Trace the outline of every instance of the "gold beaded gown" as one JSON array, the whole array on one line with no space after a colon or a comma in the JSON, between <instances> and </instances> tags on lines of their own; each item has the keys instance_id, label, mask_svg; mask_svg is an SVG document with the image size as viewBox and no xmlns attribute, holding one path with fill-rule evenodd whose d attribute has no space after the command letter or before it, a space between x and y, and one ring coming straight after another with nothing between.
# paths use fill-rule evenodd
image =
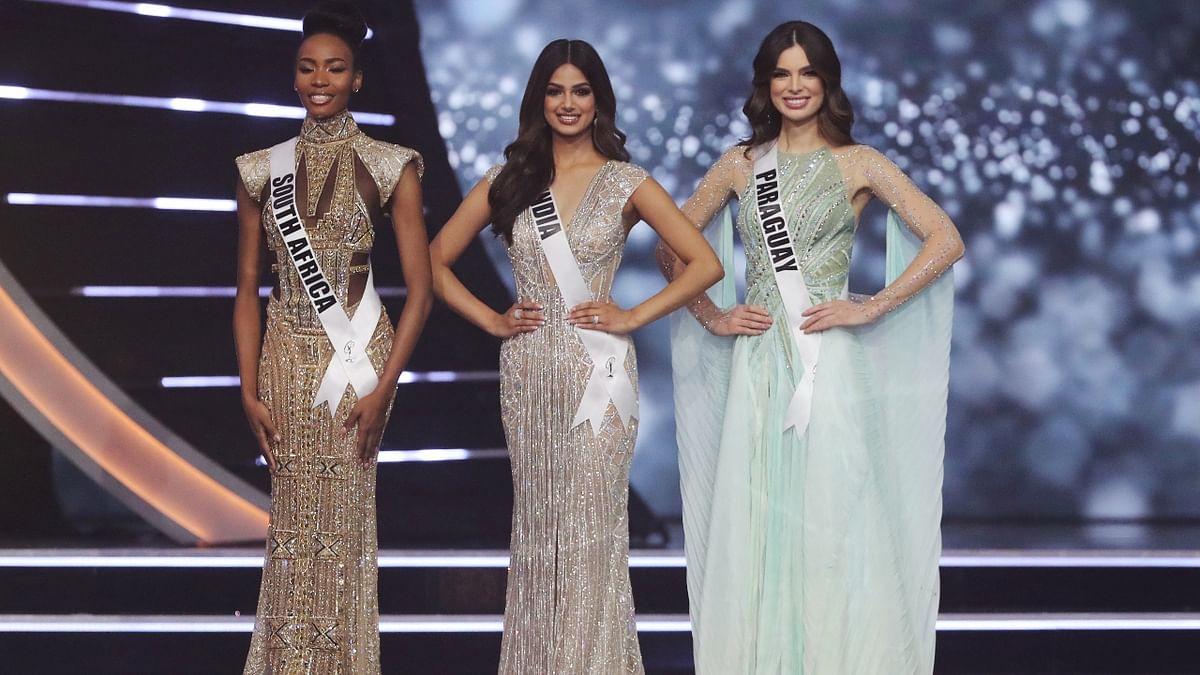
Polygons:
<instances>
[{"instance_id":1,"label":"gold beaded gown","mask_svg":"<svg viewBox=\"0 0 1200 675\"><path fill-rule=\"evenodd\" d=\"M364 467L357 459L354 446L357 430L342 427L357 398L352 387L347 387L335 412L325 405L313 408L314 397L334 350L287 255L265 196L270 172L268 148L239 157L236 164L247 191L263 206L262 219L268 246L275 253L278 284L267 305L267 320L258 373L258 391L282 439L274 446L278 466L272 475L270 522L254 631L244 674L379 674L375 465ZM420 173L423 161L415 151L369 138L358 129L347 111L324 120L305 119L297 146L297 202L316 257L351 318L365 286L367 263L377 225L405 166L414 161ZM394 331L384 309L366 351L374 368L381 373L391 347Z\"/></svg>"},{"instance_id":2,"label":"gold beaded gown","mask_svg":"<svg viewBox=\"0 0 1200 675\"><path fill-rule=\"evenodd\" d=\"M508 338L501 347L500 368L502 418L511 457L514 494L510 563L499 673L517 675L552 675L643 673L628 568L628 529L627 514L629 473L637 430L636 417L626 428L610 402L600 429L594 433L589 422L571 428L591 371L591 361L574 327L566 322L568 311L541 247L529 210L514 222L513 241L508 250L519 298L543 305L546 324L532 332ZM621 210L647 175L639 166L608 160L594 176L564 230L583 277L596 299L608 299L626 239ZM637 390L636 359L631 339L624 366ZM494 167L486 177L493 181L501 167Z\"/></svg>"}]
</instances>

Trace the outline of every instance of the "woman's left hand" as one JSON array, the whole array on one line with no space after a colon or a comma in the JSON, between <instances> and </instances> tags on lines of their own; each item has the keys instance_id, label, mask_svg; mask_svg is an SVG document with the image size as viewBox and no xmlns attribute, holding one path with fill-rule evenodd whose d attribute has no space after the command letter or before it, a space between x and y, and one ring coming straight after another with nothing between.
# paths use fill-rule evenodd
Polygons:
<instances>
[{"instance_id":1,"label":"woman's left hand","mask_svg":"<svg viewBox=\"0 0 1200 675\"><path fill-rule=\"evenodd\" d=\"M639 327L636 322L631 311L623 309L611 301L593 301L580 304L572 308L567 318L568 323L584 329L593 330L621 335L627 334Z\"/></svg>"},{"instance_id":2,"label":"woman's left hand","mask_svg":"<svg viewBox=\"0 0 1200 675\"><path fill-rule=\"evenodd\" d=\"M387 410L395 391L381 382L375 390L357 401L352 408L344 425L345 429L349 431L357 424L358 426L355 445L357 457L363 466L369 466L378 452L387 416Z\"/></svg>"},{"instance_id":3,"label":"woman's left hand","mask_svg":"<svg viewBox=\"0 0 1200 675\"><path fill-rule=\"evenodd\" d=\"M839 299L815 305L804 311L801 315L809 318L800 327L803 332L808 334L821 332L836 327L849 327L865 325L875 320L878 314L872 310L868 303L860 303Z\"/></svg>"}]
</instances>

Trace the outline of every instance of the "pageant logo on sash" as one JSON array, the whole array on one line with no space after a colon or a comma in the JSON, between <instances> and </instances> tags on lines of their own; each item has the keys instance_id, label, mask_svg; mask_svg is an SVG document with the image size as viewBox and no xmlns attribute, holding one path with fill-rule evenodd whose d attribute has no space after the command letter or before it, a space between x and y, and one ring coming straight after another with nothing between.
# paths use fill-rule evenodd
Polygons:
<instances>
[{"instance_id":1,"label":"pageant logo on sash","mask_svg":"<svg viewBox=\"0 0 1200 675\"><path fill-rule=\"evenodd\" d=\"M575 328L594 364L579 407L571 428L589 420L594 434L598 432L610 399L625 426L638 414L638 404L636 393L624 365L629 344L626 339L598 331ZM542 248L567 308L593 300L592 295L581 273L564 231L558 209L551 192L547 189L534 202L530 208Z\"/></svg>"},{"instance_id":2,"label":"pageant logo on sash","mask_svg":"<svg viewBox=\"0 0 1200 675\"><path fill-rule=\"evenodd\" d=\"M799 382L786 410L784 431L794 426L798 434L804 434L810 421L815 375L821 344L821 334L804 334L800 328L804 320L802 312L812 306L808 289L799 265L793 240L780 200L778 180L778 161L776 145L772 144L760 153L753 166L755 207L763 240L770 259L775 280L786 312L789 331L803 365Z\"/></svg>"},{"instance_id":3,"label":"pageant logo on sash","mask_svg":"<svg viewBox=\"0 0 1200 675\"><path fill-rule=\"evenodd\" d=\"M369 272L365 290L352 321L334 294L332 286L321 269L296 206L296 186L295 175L297 138L293 138L272 148L270 152L271 182L270 205L276 226L288 251L288 256L301 281L324 329L334 348L335 357L330 360L313 402L313 408L328 403L331 413L335 413L347 385L352 385L359 399L368 394L378 385L378 377L365 351L377 325L382 305L373 283L373 272Z\"/></svg>"}]
</instances>

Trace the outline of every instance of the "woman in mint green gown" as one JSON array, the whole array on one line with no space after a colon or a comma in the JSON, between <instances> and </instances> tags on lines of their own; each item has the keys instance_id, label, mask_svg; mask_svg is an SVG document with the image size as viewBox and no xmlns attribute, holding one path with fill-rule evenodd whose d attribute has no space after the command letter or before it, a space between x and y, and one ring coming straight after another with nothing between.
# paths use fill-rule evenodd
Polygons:
<instances>
[{"instance_id":1,"label":"woman in mint green gown","mask_svg":"<svg viewBox=\"0 0 1200 675\"><path fill-rule=\"evenodd\" d=\"M754 89L744 108L753 130L752 138L722 154L683 209L707 234L725 263L727 278L675 316L671 334L690 604L697 674L892 675L932 672L938 597L942 471L953 287L949 268L963 253L963 243L950 218L881 153L852 140L853 111L840 85L840 64L827 36L810 23L789 22L770 32L754 60ZM849 295L847 281L857 217L873 197L889 205L885 288L871 297ZM730 276L734 222L747 254L746 304L736 304ZM662 244L658 256L669 279L684 267ZM780 222L791 240L780 248ZM728 207L735 198L739 206L736 219Z\"/></svg>"}]
</instances>

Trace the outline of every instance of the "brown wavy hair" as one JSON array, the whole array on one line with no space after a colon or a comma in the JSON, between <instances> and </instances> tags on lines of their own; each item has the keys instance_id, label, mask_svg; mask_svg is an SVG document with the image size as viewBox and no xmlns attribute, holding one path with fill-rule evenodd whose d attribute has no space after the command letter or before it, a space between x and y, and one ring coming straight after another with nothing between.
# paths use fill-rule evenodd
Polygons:
<instances>
[{"instance_id":1,"label":"brown wavy hair","mask_svg":"<svg viewBox=\"0 0 1200 675\"><path fill-rule=\"evenodd\" d=\"M752 134L738 145L746 146L747 157L752 148L771 142L780 135L782 124L782 117L771 101L770 86L780 55L792 46L800 46L807 56L812 67L824 85L824 101L817 114L818 129L826 141L839 146L855 144L851 131L855 117L852 105L842 88L840 61L830 38L815 25L802 21L791 21L778 25L764 38L754 59L752 90L743 107L743 111L750 123Z\"/></svg>"},{"instance_id":2,"label":"brown wavy hair","mask_svg":"<svg viewBox=\"0 0 1200 675\"><path fill-rule=\"evenodd\" d=\"M552 149L552 131L544 117L544 98L553 73L562 65L571 64L581 71L591 86L595 100L595 121L592 133L593 142L598 152L609 159L628 161L630 156L625 147L626 135L616 127L616 99L608 73L596 50L587 41L560 39L548 43L536 60L523 95L519 113L518 136L504 151L506 162L489 189L488 199L492 214L492 232L511 246L513 228L516 218L554 181L555 173Z\"/></svg>"}]
</instances>

